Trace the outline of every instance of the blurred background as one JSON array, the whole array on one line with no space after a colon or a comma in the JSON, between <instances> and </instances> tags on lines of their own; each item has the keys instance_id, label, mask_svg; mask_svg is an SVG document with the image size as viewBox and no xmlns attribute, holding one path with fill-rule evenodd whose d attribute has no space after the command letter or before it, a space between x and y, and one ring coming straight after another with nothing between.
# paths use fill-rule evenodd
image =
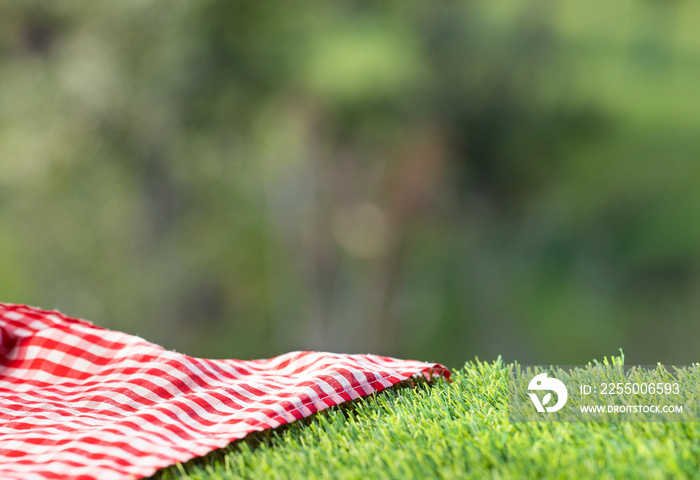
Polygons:
<instances>
[{"instance_id":1,"label":"blurred background","mask_svg":"<svg viewBox=\"0 0 700 480\"><path fill-rule=\"evenodd\" d=\"M0 301L37 305L128 332L192 356L241 359L271 356L296 349L366 352L442 362L453 368L475 357L532 363L579 364L624 349L628 363L686 363L698 360L700 317L700 3L675 1L413 1L122 1L116 2L3 2L0 6Z\"/></svg>"}]
</instances>

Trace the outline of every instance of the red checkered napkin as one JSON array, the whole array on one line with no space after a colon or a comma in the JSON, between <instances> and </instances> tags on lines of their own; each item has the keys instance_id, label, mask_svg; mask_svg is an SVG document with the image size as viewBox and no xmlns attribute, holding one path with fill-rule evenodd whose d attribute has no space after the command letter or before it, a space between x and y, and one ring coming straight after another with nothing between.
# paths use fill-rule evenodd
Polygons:
<instances>
[{"instance_id":1,"label":"red checkered napkin","mask_svg":"<svg viewBox=\"0 0 700 480\"><path fill-rule=\"evenodd\" d=\"M293 352L270 359L249 361L200 359L165 350L140 338L94 326L86 321L69 318L59 313L23 306L0 303L0 479L118 479L148 476L160 468L206 454L252 432L277 427L341 403L376 392L415 375L449 377L449 372L440 365L368 355L344 355L316 352Z\"/></svg>"}]
</instances>

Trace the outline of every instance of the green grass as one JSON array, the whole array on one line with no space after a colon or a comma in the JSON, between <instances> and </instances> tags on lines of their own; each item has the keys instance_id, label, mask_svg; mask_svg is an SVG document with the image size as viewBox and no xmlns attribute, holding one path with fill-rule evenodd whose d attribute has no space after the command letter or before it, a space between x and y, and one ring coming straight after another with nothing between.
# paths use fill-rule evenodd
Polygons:
<instances>
[{"instance_id":1,"label":"green grass","mask_svg":"<svg viewBox=\"0 0 700 480\"><path fill-rule=\"evenodd\" d=\"M156 476L162 480L179 479L278 478L282 479L333 478L390 478L403 479L446 478L697 478L700 474L700 423L508 423L506 402L507 366L500 361L485 363L476 360L453 372L453 384L442 381L393 388L347 406L328 410L291 426L249 437L201 459L164 469ZM696 381L692 387L700 394L700 386Z\"/></svg>"}]
</instances>

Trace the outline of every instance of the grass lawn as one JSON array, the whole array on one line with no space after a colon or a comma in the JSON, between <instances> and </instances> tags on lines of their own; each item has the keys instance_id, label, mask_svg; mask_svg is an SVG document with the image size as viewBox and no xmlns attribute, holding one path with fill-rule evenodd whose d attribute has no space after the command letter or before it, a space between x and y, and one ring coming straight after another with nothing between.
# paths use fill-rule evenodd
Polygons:
<instances>
[{"instance_id":1,"label":"grass lawn","mask_svg":"<svg viewBox=\"0 0 700 480\"><path fill-rule=\"evenodd\" d=\"M173 466L158 473L158 479L281 478L394 478L398 479L451 478L696 478L700 477L700 423L509 423L507 416L506 390L507 380L506 366L500 360L493 363L470 362L462 369L453 371L453 383L438 381L431 384L420 382L414 387L396 387L343 407L327 410L311 418L274 431L265 432L234 443L226 449L186 464ZM695 382L692 387L700 394L700 383Z\"/></svg>"}]
</instances>

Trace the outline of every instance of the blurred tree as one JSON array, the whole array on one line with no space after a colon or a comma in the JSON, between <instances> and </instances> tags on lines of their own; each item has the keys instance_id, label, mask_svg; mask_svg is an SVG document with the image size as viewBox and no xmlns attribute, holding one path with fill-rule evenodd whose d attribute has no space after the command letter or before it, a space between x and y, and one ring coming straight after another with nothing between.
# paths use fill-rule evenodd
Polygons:
<instances>
[{"instance_id":1,"label":"blurred tree","mask_svg":"<svg viewBox=\"0 0 700 480\"><path fill-rule=\"evenodd\" d=\"M364 351L432 359L455 365L476 354L530 362L575 363L610 354L621 346L634 362L694 362L700 282L700 230L694 220L698 206L697 71L700 37L694 25L698 7L686 3L526 2L449 2L438 7L418 2L212 2L157 2L0 4L0 300L55 307L198 356L250 358L293 349Z\"/></svg>"}]
</instances>

